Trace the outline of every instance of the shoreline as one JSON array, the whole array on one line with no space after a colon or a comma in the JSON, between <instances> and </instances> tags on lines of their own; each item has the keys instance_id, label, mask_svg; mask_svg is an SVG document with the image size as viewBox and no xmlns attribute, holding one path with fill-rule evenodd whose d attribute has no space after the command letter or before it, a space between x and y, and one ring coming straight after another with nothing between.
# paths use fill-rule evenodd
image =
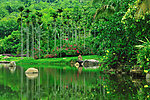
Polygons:
<instances>
[{"instance_id":1,"label":"shoreline","mask_svg":"<svg viewBox=\"0 0 150 100\"><path fill-rule=\"evenodd\" d=\"M77 60L78 60L78 56L74 56L76 57L69 57L53 58L48 58L38 59L23 57L24 58L18 57L9 57L4 59L3 60L1 56L0 62L1 61L15 61L17 65L25 67L24 65L49 65L54 66L51 68L67 69L78 70L74 65ZM93 69L89 69L83 68L83 71L95 71L111 74L118 74L116 73L122 74L126 73L127 74L139 74L143 76L144 73L145 75L145 70L141 70L141 73L136 73L136 70L134 70L131 68L130 70L126 71L125 71L118 69L107 68L107 67L103 62L102 57L97 55L85 55L87 56L82 56L83 60L90 59L94 59L99 61L101 66L98 67L100 68ZM135 72L130 72L133 70ZM44 67L47 68L49 67ZM5 57L4 55L3 57Z\"/></svg>"}]
</instances>

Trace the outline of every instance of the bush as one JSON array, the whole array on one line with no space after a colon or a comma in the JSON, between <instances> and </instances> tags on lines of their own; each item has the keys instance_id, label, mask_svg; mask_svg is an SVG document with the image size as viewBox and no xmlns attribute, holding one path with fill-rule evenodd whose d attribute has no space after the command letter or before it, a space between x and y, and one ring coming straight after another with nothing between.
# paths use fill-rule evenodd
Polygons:
<instances>
[{"instance_id":1,"label":"bush","mask_svg":"<svg viewBox=\"0 0 150 100\"><path fill-rule=\"evenodd\" d=\"M150 57L150 42L147 38L147 42L141 41L143 44L141 45L136 45L137 48L139 48L139 53L138 51L137 58L138 62L137 63L141 65L143 67L145 68L143 69L148 69L148 66L150 66L150 61L149 63Z\"/></svg>"},{"instance_id":2,"label":"bush","mask_svg":"<svg viewBox=\"0 0 150 100\"><path fill-rule=\"evenodd\" d=\"M18 51L20 47L20 33L17 31L13 31L12 34L7 37L5 37L5 38L0 40L0 53L17 53L17 49Z\"/></svg>"},{"instance_id":3,"label":"bush","mask_svg":"<svg viewBox=\"0 0 150 100\"><path fill-rule=\"evenodd\" d=\"M56 57L57 56L58 57L62 56L60 57L71 56L76 56L80 54L84 55L93 54L94 54L92 49L88 48L90 47L85 47L85 49L83 45L78 45L70 43L71 44L67 43L69 44L65 43L65 44L60 47L62 48L57 47L52 50L51 53L53 55Z\"/></svg>"}]
</instances>

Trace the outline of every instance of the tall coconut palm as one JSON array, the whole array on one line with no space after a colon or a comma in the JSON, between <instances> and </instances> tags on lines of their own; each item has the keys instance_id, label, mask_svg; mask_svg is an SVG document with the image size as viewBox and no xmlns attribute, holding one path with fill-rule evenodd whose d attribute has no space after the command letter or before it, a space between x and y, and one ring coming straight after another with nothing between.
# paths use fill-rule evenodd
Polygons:
<instances>
[{"instance_id":1,"label":"tall coconut palm","mask_svg":"<svg viewBox=\"0 0 150 100\"><path fill-rule=\"evenodd\" d=\"M54 45L55 50L56 48L56 38L57 30L56 26L57 27L55 22L55 26L54 31L55 36L54 39L55 37Z\"/></svg>"},{"instance_id":2,"label":"tall coconut palm","mask_svg":"<svg viewBox=\"0 0 150 100\"><path fill-rule=\"evenodd\" d=\"M34 33L34 28L36 21L36 16L34 15L33 14L31 18L32 20L32 25L31 23L32 31L32 46L31 44L32 52L32 58L34 58L34 38L35 34L34 36L35 31Z\"/></svg>"},{"instance_id":3,"label":"tall coconut palm","mask_svg":"<svg viewBox=\"0 0 150 100\"><path fill-rule=\"evenodd\" d=\"M25 9L26 15L27 16L25 16L27 20L26 19L26 23L27 27L26 26L27 30L26 29L27 37L27 41L26 45L27 51L27 57L29 57L29 44L30 46L29 41L30 41L29 38L29 22L30 24L29 16L30 11L31 12L28 8L26 11Z\"/></svg>"},{"instance_id":4,"label":"tall coconut palm","mask_svg":"<svg viewBox=\"0 0 150 100\"><path fill-rule=\"evenodd\" d=\"M38 20L37 24L38 28L37 33L38 31L38 45L39 57L40 59L40 49L41 43L40 45L41 35L42 30L41 32L43 23L41 20L42 15L43 17L42 13L37 12L36 15L38 16Z\"/></svg>"},{"instance_id":5,"label":"tall coconut palm","mask_svg":"<svg viewBox=\"0 0 150 100\"><path fill-rule=\"evenodd\" d=\"M50 24L47 24L48 33L47 42L47 55L49 52L49 44L50 34L49 36L50 32L49 34L50 30Z\"/></svg>"},{"instance_id":6,"label":"tall coconut palm","mask_svg":"<svg viewBox=\"0 0 150 100\"><path fill-rule=\"evenodd\" d=\"M23 57L23 34L22 21L22 17L23 13L22 13L24 9L24 8L25 7L21 6L18 8L21 13L20 16L21 14L21 57Z\"/></svg>"},{"instance_id":7,"label":"tall coconut palm","mask_svg":"<svg viewBox=\"0 0 150 100\"><path fill-rule=\"evenodd\" d=\"M77 45L77 28L76 23L74 23L75 31L75 42Z\"/></svg>"}]
</instances>

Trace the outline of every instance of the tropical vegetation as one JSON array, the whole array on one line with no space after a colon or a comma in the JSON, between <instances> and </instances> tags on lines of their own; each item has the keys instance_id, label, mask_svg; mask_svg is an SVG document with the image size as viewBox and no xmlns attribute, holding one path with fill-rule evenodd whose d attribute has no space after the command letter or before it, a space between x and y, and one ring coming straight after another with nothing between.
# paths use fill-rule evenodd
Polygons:
<instances>
[{"instance_id":1,"label":"tropical vegetation","mask_svg":"<svg viewBox=\"0 0 150 100\"><path fill-rule=\"evenodd\" d=\"M54 58L76 56L80 54L83 55L97 55L101 58L101 62L107 69L115 68L115 69L119 68L123 69L128 70L132 68L132 66L136 65L143 69L149 69L150 65L149 61L150 59L150 20L150 4L149 0L17 0L11 1L5 0L1 0L0 3L1 7L0 16L0 54L10 54L23 56L24 53L29 59L29 57L37 59L46 58Z\"/></svg>"}]
</instances>

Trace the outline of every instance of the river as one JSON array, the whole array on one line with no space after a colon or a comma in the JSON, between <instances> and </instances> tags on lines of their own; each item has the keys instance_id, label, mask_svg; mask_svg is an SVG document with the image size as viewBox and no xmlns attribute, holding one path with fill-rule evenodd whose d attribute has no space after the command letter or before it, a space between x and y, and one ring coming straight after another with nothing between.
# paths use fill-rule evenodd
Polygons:
<instances>
[{"instance_id":1,"label":"river","mask_svg":"<svg viewBox=\"0 0 150 100\"><path fill-rule=\"evenodd\" d=\"M138 78L136 77L134 78L128 75L114 74L113 75L109 74L103 74L98 71L88 71L78 72L78 70L72 70L51 68L50 69L51 65L45 65L45 67L41 67L40 65L32 65L37 68L39 72L34 74L36 75L34 76L26 76L25 72L27 68L19 66L15 67L17 68L13 70L11 70L7 67L1 67L0 70L0 100L149 100L150 98L150 86L150 81L145 79L146 78ZM25 65L31 67L33 66L31 65Z\"/></svg>"}]
</instances>

